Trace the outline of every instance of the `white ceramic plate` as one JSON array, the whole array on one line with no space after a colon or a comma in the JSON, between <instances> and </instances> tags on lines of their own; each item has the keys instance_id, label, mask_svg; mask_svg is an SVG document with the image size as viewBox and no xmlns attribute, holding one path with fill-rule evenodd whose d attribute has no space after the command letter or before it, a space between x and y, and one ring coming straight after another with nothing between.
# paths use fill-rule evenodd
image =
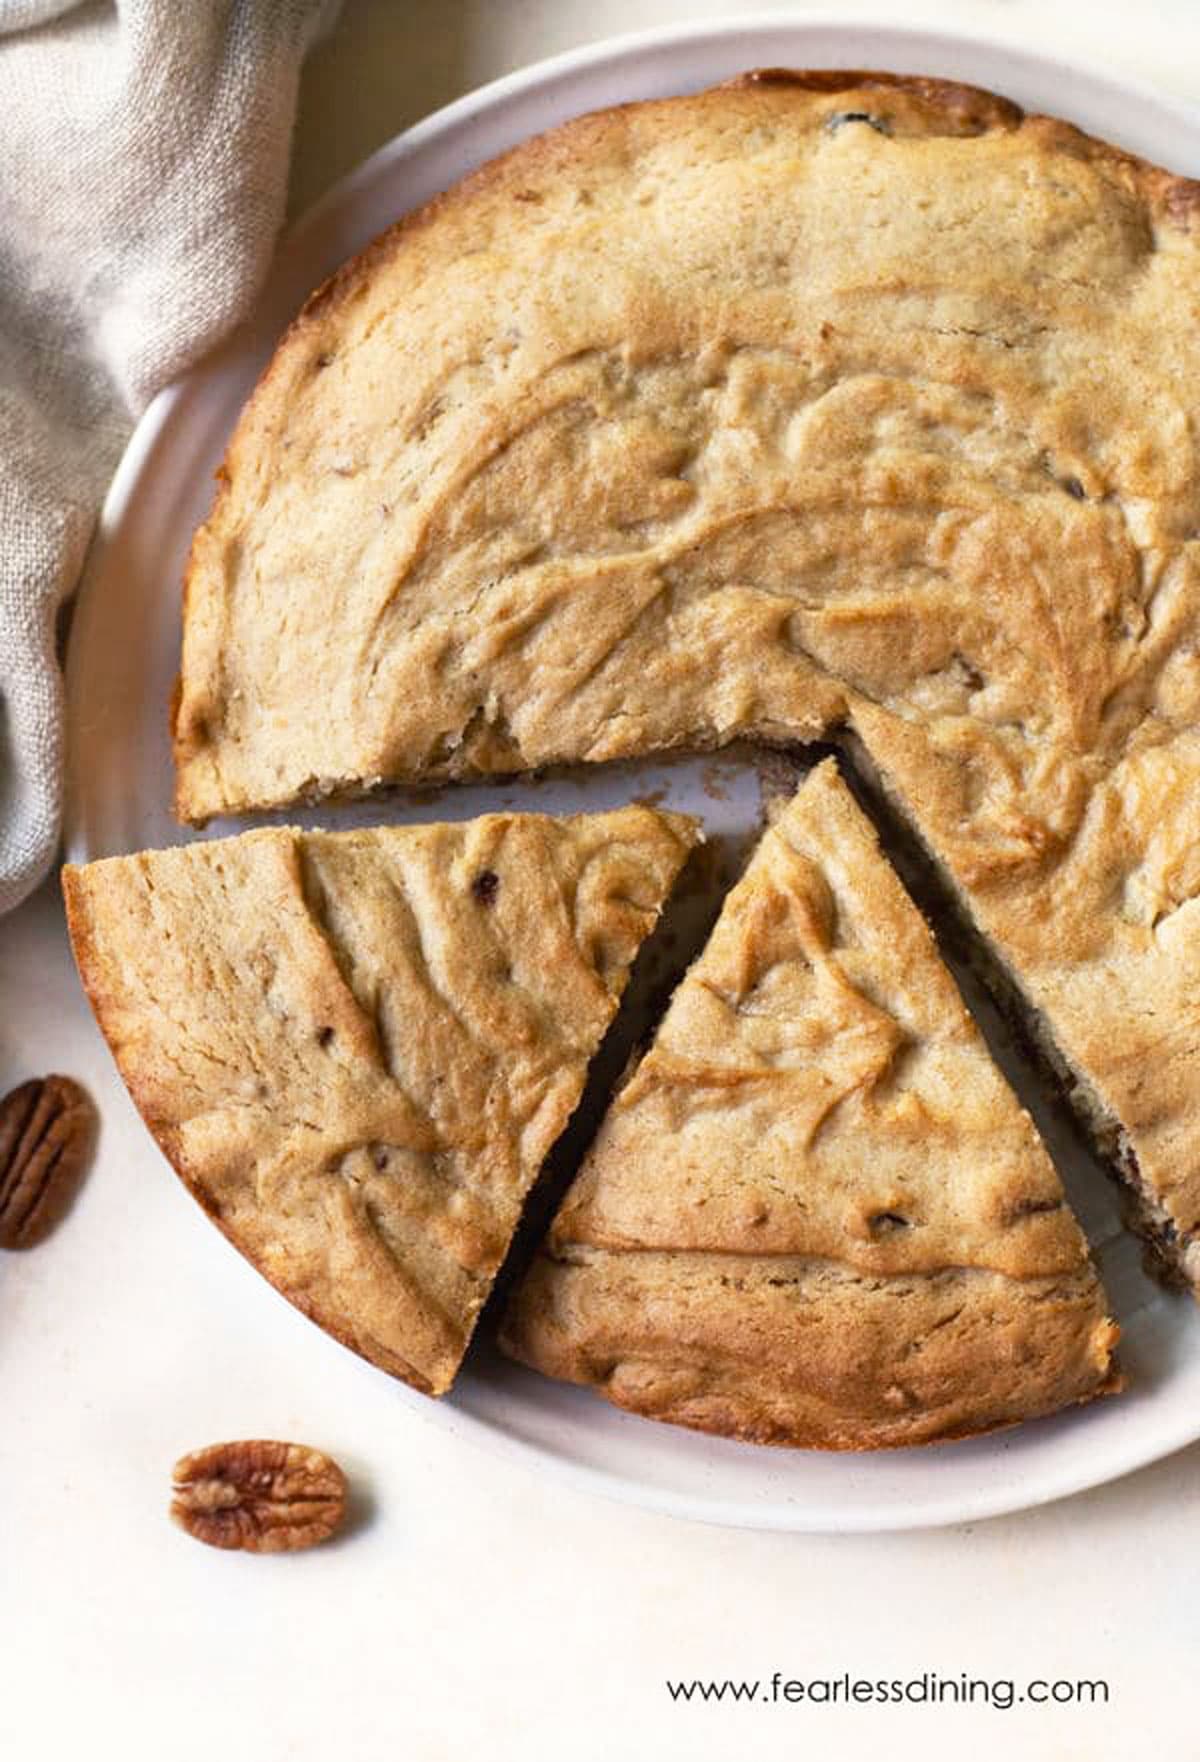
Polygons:
<instances>
[{"instance_id":1,"label":"white ceramic plate","mask_svg":"<svg viewBox=\"0 0 1200 1762\"><path fill-rule=\"evenodd\" d=\"M171 820L167 706L178 657L180 582L187 543L209 502L212 475L238 411L283 327L311 288L384 226L482 161L532 133L586 109L703 86L753 66L862 66L933 74L974 82L1054 112L1171 168L1200 174L1200 116L1100 75L968 37L777 18L664 31L589 48L498 82L440 112L382 150L328 195L291 234L250 324L198 370L158 398L137 429L112 487L75 619L68 670L72 726L67 848L74 861L179 841L185 836ZM1167 1297L1140 1274L1136 1250L1118 1228L1108 1187L1067 1150L1065 1173L1125 1330L1123 1352L1132 1388L1123 1398L977 1442L853 1458L775 1450L712 1440L619 1413L601 1401L513 1366L479 1343L450 1399L433 1404L397 1386L397 1400L604 1493L680 1515L754 1527L840 1531L911 1527L983 1517L1049 1500L1120 1475L1200 1437L1200 1312L1186 1299ZM325 824L471 814L504 801L551 809L604 806L660 786L673 804L699 808L712 830L749 825L758 807L753 778L726 770L723 788L697 763L608 770L553 784L462 789L430 805L401 800L322 812ZM176 1304L202 1306L206 1294L176 1288ZM296 1351L305 1350L307 1322L296 1316ZM255 1276L245 1268L247 1307Z\"/></svg>"}]
</instances>

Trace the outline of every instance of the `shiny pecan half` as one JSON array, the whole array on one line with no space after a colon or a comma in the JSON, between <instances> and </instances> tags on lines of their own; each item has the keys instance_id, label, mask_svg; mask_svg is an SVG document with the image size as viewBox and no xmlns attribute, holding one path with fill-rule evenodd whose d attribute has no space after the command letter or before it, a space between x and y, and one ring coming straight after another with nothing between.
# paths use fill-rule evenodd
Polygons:
<instances>
[{"instance_id":1,"label":"shiny pecan half","mask_svg":"<svg viewBox=\"0 0 1200 1762\"><path fill-rule=\"evenodd\" d=\"M347 1488L344 1473L329 1456L308 1447L285 1442L254 1440L214 1445L181 1458L175 1466L171 1516L191 1535L213 1547L261 1552L296 1551L322 1542L338 1528L344 1518Z\"/></svg>"},{"instance_id":2,"label":"shiny pecan half","mask_svg":"<svg viewBox=\"0 0 1200 1762\"><path fill-rule=\"evenodd\" d=\"M68 1206L91 1153L96 1121L95 1109L83 1089L71 1079L59 1074L21 1084L0 1101L0 1246L11 1250L33 1246L48 1234Z\"/></svg>"}]
</instances>

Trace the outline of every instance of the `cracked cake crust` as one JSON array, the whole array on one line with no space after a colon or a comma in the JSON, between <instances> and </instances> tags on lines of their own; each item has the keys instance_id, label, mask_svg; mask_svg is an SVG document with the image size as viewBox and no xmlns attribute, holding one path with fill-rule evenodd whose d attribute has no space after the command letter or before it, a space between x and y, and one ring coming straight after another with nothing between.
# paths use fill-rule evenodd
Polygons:
<instances>
[{"instance_id":1,"label":"cracked cake crust","mask_svg":"<svg viewBox=\"0 0 1200 1762\"><path fill-rule=\"evenodd\" d=\"M577 1104L591 1059L614 1014L635 956L698 835L692 819L633 807L565 819L503 813L468 822L333 833L275 829L63 869L72 948L89 998L124 1080L153 1135L194 1196L232 1242L286 1297L346 1345L428 1394L448 1389L540 1166Z\"/></svg>"},{"instance_id":2,"label":"cracked cake crust","mask_svg":"<svg viewBox=\"0 0 1200 1762\"><path fill-rule=\"evenodd\" d=\"M1120 1387L1111 1356L1117 1332L1054 1169L1030 1121L992 1062L924 923L829 760L779 813L669 1008L651 1049L623 1086L504 1321L502 1344L536 1369L587 1385L633 1411L754 1441L856 1450L960 1437L1042 1414Z\"/></svg>"}]
</instances>

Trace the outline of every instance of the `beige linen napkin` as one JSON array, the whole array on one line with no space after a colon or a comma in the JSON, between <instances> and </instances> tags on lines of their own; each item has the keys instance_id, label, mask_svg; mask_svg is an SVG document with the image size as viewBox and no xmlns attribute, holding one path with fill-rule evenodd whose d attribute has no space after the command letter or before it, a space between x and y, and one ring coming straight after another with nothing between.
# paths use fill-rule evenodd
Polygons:
<instances>
[{"instance_id":1,"label":"beige linen napkin","mask_svg":"<svg viewBox=\"0 0 1200 1762\"><path fill-rule=\"evenodd\" d=\"M77 580L102 496L133 420L157 390L183 372L244 314L263 277L282 217L299 70L305 50L336 9L331 0L125 0L75 5L72 0L0 0L0 913L16 905L45 874L57 849L62 789L63 702L56 652L57 612Z\"/></svg>"}]
</instances>

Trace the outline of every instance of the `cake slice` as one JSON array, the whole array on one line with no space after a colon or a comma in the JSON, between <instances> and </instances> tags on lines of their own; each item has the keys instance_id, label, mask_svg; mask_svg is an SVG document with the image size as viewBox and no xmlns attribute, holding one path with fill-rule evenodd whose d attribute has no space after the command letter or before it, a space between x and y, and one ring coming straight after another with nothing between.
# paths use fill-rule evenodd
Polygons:
<instances>
[{"instance_id":1,"label":"cake slice","mask_svg":"<svg viewBox=\"0 0 1200 1762\"><path fill-rule=\"evenodd\" d=\"M969 1435L1055 1410L1120 1387L1111 1355L1117 1336L1083 1239L1033 1125L991 1060L923 921L882 855L872 831L829 760L811 773L765 835L702 954L679 987L652 1046L617 1097L583 1168L509 1308L502 1335L506 1351L548 1374L591 1386L617 1404L643 1414L746 1440L849 1449L900 1445Z\"/></svg>"},{"instance_id":2,"label":"cake slice","mask_svg":"<svg viewBox=\"0 0 1200 1762\"><path fill-rule=\"evenodd\" d=\"M294 1304L364 1357L430 1394L449 1388L531 1185L579 1099L589 1063L615 1011L632 964L698 834L690 819L635 807L568 819L501 813L470 822L328 833L278 829L65 868L63 878L73 950L87 992L125 1083L168 1159L233 1244Z\"/></svg>"}]
</instances>

